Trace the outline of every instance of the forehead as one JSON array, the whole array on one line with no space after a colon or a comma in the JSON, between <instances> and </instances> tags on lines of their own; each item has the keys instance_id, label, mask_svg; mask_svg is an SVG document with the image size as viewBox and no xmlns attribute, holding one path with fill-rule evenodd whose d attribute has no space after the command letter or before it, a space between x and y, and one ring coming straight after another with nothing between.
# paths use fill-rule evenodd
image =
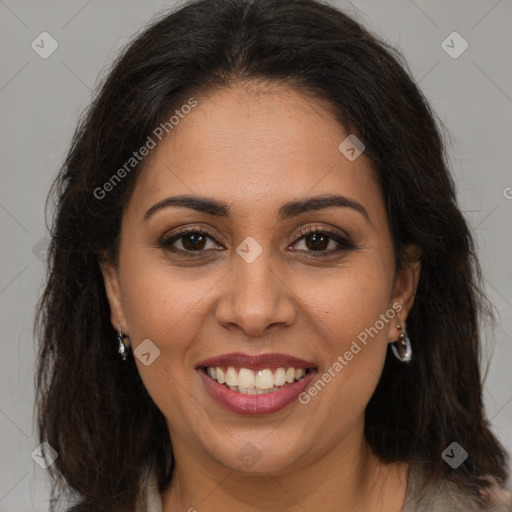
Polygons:
<instances>
[{"instance_id":1,"label":"forehead","mask_svg":"<svg viewBox=\"0 0 512 512\"><path fill-rule=\"evenodd\" d=\"M336 119L329 105L303 92L287 86L277 86L260 89L249 89L242 87L227 88L210 95L196 98L197 104L157 147L139 177L132 198L132 207L138 211L139 217L145 213L141 210L170 195L183 194L215 197L233 205L233 211L246 215L264 208L275 210L284 202L313 195L339 193L363 203L368 210L383 208L383 201L370 161L364 153L351 162L339 151L339 145L350 135Z\"/></svg>"}]
</instances>

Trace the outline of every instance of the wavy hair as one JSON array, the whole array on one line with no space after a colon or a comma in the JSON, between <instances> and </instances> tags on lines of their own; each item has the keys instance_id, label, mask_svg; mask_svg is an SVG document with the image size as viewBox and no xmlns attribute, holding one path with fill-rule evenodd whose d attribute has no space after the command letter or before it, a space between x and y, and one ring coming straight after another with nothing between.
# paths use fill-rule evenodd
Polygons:
<instances>
[{"instance_id":1,"label":"wavy hair","mask_svg":"<svg viewBox=\"0 0 512 512\"><path fill-rule=\"evenodd\" d=\"M66 158L46 201L54 200L46 284L38 305L34 329L37 340L36 404L38 435L58 452L58 458L49 468L52 479L52 509L61 491L70 492L79 502L74 510L134 510L141 472L147 464L155 464L160 490L170 481L174 465L173 453L165 418L146 391L132 356L124 363L118 355L100 266L103 256L117 261L122 211L146 162L139 163L100 200L97 192L165 120L190 97L199 98L220 89L258 81L288 84L327 102L340 123L364 142L384 196L398 270L406 263L405 243L416 243L421 249L421 271L416 297L407 322L415 356L409 365L401 365L388 353L380 381L366 409L365 434L368 443L382 461L427 462L430 477L451 479L477 497L486 484L483 476L491 476L504 485L508 474L508 456L493 434L484 412L482 398L480 322L493 314L483 290L481 270L476 255L475 242L457 202L441 130L442 125L413 79L401 53L363 28L360 22L321 0L201 0L189 2L151 22L117 58L79 122ZM470 453L468 459L455 472L441 459L441 453L454 439Z\"/></svg>"}]
</instances>

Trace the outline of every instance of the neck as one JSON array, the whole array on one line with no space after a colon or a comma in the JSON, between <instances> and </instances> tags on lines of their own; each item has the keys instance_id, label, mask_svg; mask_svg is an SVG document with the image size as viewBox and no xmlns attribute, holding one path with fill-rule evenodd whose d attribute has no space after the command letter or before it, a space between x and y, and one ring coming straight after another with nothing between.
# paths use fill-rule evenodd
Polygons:
<instances>
[{"instance_id":1,"label":"neck","mask_svg":"<svg viewBox=\"0 0 512 512\"><path fill-rule=\"evenodd\" d=\"M382 512L398 512L404 503L407 483L407 468L405 464L382 464L365 442L361 429L358 434L349 436L334 449L294 464L288 470L277 473L266 472L256 474L231 470L180 443L175 451L176 466L171 483L162 493L163 512L178 510L198 510L202 512L225 510L303 512L307 510L322 510L326 512L358 512L378 510Z\"/></svg>"}]
</instances>

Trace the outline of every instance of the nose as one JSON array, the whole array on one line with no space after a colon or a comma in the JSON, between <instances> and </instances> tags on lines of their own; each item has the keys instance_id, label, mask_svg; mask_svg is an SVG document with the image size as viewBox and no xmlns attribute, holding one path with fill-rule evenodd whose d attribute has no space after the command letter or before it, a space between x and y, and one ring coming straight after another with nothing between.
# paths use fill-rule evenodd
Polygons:
<instances>
[{"instance_id":1,"label":"nose","mask_svg":"<svg viewBox=\"0 0 512 512\"><path fill-rule=\"evenodd\" d=\"M235 253L232 270L226 278L221 298L216 311L216 318L220 325L229 329L240 329L248 336L259 337L264 335L280 326L290 326L295 322L296 310L294 303L294 291L286 284L285 276L281 275L276 265L271 265L270 250L266 250L254 261L249 263Z\"/></svg>"}]
</instances>

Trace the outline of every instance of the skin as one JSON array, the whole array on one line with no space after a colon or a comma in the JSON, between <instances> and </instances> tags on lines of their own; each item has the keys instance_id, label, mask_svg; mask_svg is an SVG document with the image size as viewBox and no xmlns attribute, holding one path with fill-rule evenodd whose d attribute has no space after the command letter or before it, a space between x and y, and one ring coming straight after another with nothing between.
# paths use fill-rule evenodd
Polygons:
<instances>
[{"instance_id":1,"label":"skin","mask_svg":"<svg viewBox=\"0 0 512 512\"><path fill-rule=\"evenodd\" d=\"M414 299L420 268L418 261L394 275L394 255L382 194L365 153L350 162L337 147L349 135L328 111L329 106L289 86L258 86L254 82L248 87L239 85L198 98L198 104L153 152L138 180L123 215L119 262L102 264L113 327L119 323L134 349L147 338L160 349L160 355L147 367L137 357L135 361L146 388L166 419L176 459L176 469L170 486L162 492L163 511L196 509L202 512L225 510L400 511L406 494L407 468L404 464L382 464L363 440L364 410L378 382L389 343L399 339L398 322L404 324ZM306 406L297 402L276 413L246 417L227 411L210 397L195 368L202 359L237 351L255 354L281 352L315 363L320 376L346 351L361 332L372 325L398 301L403 308ZM331 207L279 221L276 212L284 202L336 192L359 202L366 208L369 219L350 207ZM225 201L232 209L231 219L222 218L180 207L163 208L144 221L144 213L157 202L177 194L198 195ZM199 257L187 255L183 237L173 244L183 257L159 245L159 240L184 226L202 228L211 236ZM316 258L314 246L298 234L299 228L313 226L348 235L357 248L335 253L336 240L319 250L329 255ZM236 253L236 247L250 235L264 250L250 265ZM261 459L249 469L236 454L249 440ZM408 246L410 253L418 257L418 247Z\"/></svg>"}]
</instances>

